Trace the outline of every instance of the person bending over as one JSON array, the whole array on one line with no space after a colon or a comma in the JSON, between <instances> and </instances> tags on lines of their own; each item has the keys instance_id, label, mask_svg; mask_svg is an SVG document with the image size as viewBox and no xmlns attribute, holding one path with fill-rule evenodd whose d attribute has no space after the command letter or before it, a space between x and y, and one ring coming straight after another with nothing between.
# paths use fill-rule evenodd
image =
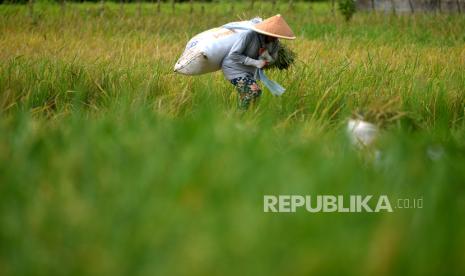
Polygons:
<instances>
[{"instance_id":1,"label":"person bending over","mask_svg":"<svg viewBox=\"0 0 465 276\"><path fill-rule=\"evenodd\" d=\"M276 59L279 48L279 38L288 39L295 39L295 36L290 28L281 15L276 15L261 22L254 26L252 30L249 30L242 33L222 62L222 70L225 76L236 88L239 93L239 107L242 109L248 109L250 105L255 105L261 96L262 92L256 80L257 74L257 70L263 68Z\"/></svg>"}]
</instances>

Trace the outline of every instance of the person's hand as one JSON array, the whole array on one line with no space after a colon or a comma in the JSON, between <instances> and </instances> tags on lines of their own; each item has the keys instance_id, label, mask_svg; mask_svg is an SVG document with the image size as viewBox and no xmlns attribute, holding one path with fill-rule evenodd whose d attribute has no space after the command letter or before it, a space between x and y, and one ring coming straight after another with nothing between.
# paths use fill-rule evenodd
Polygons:
<instances>
[{"instance_id":1,"label":"person's hand","mask_svg":"<svg viewBox=\"0 0 465 276\"><path fill-rule=\"evenodd\" d=\"M245 63L244 64L249 66L253 66L257 68L261 69L267 65L269 63L265 60L256 60L251 58L247 58Z\"/></svg>"},{"instance_id":2,"label":"person's hand","mask_svg":"<svg viewBox=\"0 0 465 276\"><path fill-rule=\"evenodd\" d=\"M260 60L264 60L270 63L271 62L273 62L273 58L267 50L263 48L260 48L259 53L259 58Z\"/></svg>"},{"instance_id":3,"label":"person's hand","mask_svg":"<svg viewBox=\"0 0 465 276\"><path fill-rule=\"evenodd\" d=\"M256 67L260 69L261 69L267 65L268 65L268 62L265 60L257 60L257 62Z\"/></svg>"}]
</instances>

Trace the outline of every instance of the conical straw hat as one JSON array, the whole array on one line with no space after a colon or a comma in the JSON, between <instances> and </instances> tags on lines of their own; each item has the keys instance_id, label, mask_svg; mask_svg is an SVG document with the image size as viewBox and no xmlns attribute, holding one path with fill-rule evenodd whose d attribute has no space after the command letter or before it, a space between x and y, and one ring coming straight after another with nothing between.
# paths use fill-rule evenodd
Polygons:
<instances>
[{"instance_id":1,"label":"conical straw hat","mask_svg":"<svg viewBox=\"0 0 465 276\"><path fill-rule=\"evenodd\" d=\"M274 37L292 40L296 38L293 32L287 23L280 14L269 18L257 24L253 28L253 30L259 33Z\"/></svg>"}]
</instances>

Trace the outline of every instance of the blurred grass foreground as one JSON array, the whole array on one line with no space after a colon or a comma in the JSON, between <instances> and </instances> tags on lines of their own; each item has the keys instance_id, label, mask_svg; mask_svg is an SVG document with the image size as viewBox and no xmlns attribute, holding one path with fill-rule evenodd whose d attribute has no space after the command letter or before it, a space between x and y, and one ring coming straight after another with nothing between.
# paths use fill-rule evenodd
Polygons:
<instances>
[{"instance_id":1,"label":"blurred grass foreground","mask_svg":"<svg viewBox=\"0 0 465 276\"><path fill-rule=\"evenodd\" d=\"M256 1L254 10L248 9L248 2L196 4L191 15L189 4L177 4L174 13L168 3L162 5L159 13L154 4L105 4L103 12L100 4L65 4L36 3L32 15L26 5L0 5L0 269L0 275L465 275L465 92L465 16L458 14L387 15L379 13L357 13L348 24L340 15L333 15L326 3L296 3L292 10L280 1L274 8L266 1ZM171 69L190 37L199 32L234 20L273 15L279 12L289 21L299 39L285 44L298 54L296 65L287 71L269 71L269 76L288 89L279 99L266 92L258 108L245 114L237 113L235 91L220 73L191 77L174 74ZM391 213L307 213L303 208L294 213L263 213L263 195L387 195L395 206L398 199L423 199L423 208L396 209ZM378 118L390 113L373 148L358 150L350 144L346 131L347 120L356 112Z\"/></svg>"}]
</instances>

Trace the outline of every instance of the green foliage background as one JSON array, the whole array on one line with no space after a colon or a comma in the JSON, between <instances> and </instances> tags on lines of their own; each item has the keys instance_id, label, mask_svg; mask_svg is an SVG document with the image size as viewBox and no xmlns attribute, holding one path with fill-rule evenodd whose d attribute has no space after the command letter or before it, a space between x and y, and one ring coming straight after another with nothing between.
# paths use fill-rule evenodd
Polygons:
<instances>
[{"instance_id":1,"label":"green foliage background","mask_svg":"<svg viewBox=\"0 0 465 276\"><path fill-rule=\"evenodd\" d=\"M420 14L412 16L390 16L360 13L348 25L325 4L308 5L300 2L290 11L284 2L273 11L268 3L258 3L258 11L249 11L246 5L213 4L202 10L199 6L189 15L189 5L179 5L174 13L167 3L158 14L154 5L144 4L140 13L136 5L120 5L71 4L63 7L38 3L31 18L25 6L0 5L0 213L0 275L221 275L460 275L464 274L465 146L464 111L465 63L463 17L456 15ZM286 44L298 53L298 62L288 72L270 71L269 76L288 89L282 98L274 98L266 90L258 109L243 114L237 111L235 90L219 73L189 77L172 73L172 67L190 37L201 31L231 21L259 15L265 17L281 12L297 34L298 40ZM327 213L311 214L301 210L296 213L263 213L263 194L334 195L388 195L394 205L399 198L423 198L423 209L397 209L392 213ZM370 151L357 151L348 142L346 131L347 120L355 110L381 110L405 115L387 126L375 146L382 153L377 160Z\"/></svg>"}]
</instances>

